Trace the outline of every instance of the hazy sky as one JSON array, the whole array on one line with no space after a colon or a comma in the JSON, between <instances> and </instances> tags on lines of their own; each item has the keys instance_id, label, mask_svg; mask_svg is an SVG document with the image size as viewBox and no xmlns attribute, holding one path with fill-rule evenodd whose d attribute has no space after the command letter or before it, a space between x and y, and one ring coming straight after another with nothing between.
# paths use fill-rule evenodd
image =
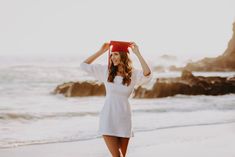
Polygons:
<instances>
[{"instance_id":1,"label":"hazy sky","mask_svg":"<svg viewBox=\"0 0 235 157\"><path fill-rule=\"evenodd\" d=\"M216 56L224 52L228 42L232 35L232 24L235 19L235 1L233 0L171 0L114 0L42 0L0 0L0 54L5 55L38 54L53 54L66 55L70 54L87 55L93 53L98 50L105 41L113 40L134 41L138 44L143 55L150 58L164 54L174 55L183 57L198 58L208 56Z\"/></svg>"}]
</instances>

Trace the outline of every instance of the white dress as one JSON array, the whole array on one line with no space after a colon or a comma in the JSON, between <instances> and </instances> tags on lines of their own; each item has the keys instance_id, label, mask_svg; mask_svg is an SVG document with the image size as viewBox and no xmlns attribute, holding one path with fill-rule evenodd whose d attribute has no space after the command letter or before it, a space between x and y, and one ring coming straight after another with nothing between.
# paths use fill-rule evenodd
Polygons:
<instances>
[{"instance_id":1,"label":"white dress","mask_svg":"<svg viewBox=\"0 0 235 157\"><path fill-rule=\"evenodd\" d=\"M105 101L102 109L100 113L99 124L98 135L109 135L121 137L135 137L132 128L132 113L130 104L128 100L129 97L134 90L134 87L144 84L150 81L152 77L152 71L150 75L146 76L143 75L143 71L138 69L133 69L131 80L131 84L128 86L122 84L123 76L116 76L113 83L107 81L108 75L108 66L96 63L88 64L84 62L80 63L80 68L85 71L91 76L100 82L104 83L105 87L106 93Z\"/></svg>"}]
</instances>

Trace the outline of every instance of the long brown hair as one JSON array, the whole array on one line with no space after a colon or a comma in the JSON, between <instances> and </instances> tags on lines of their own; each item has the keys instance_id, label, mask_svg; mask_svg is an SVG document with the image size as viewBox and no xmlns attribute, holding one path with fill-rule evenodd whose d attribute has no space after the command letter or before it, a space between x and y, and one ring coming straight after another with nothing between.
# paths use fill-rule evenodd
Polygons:
<instances>
[{"instance_id":1,"label":"long brown hair","mask_svg":"<svg viewBox=\"0 0 235 157\"><path fill-rule=\"evenodd\" d=\"M123 52L118 52L120 56L120 64L119 66L121 66L123 70L123 74L124 74L122 82L123 85L127 84L127 86L129 86L131 82L132 70L133 66L132 65L132 61L129 56L129 53ZM110 63L111 63L110 65L108 78L108 82L114 82L114 79L117 74L118 68L118 66L115 66L114 65L111 59L111 56L110 59ZM111 55L112 57L112 54Z\"/></svg>"}]
</instances>

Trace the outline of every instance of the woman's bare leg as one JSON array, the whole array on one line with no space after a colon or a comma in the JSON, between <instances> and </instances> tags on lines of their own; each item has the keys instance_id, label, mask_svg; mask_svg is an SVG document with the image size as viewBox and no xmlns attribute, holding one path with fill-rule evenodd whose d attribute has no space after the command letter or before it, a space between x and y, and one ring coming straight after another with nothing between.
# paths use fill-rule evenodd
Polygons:
<instances>
[{"instance_id":1,"label":"woman's bare leg","mask_svg":"<svg viewBox=\"0 0 235 157\"><path fill-rule=\"evenodd\" d=\"M125 157L126 154L129 141L130 138L125 138L121 137L119 138L120 140L120 146L123 157Z\"/></svg>"},{"instance_id":2,"label":"woman's bare leg","mask_svg":"<svg viewBox=\"0 0 235 157\"><path fill-rule=\"evenodd\" d=\"M103 135L103 137L108 148L113 157L123 157L122 153L121 152L120 150L119 152L119 146L120 145L119 141L120 143L119 139L120 141L119 137L112 136L108 135Z\"/></svg>"}]
</instances>

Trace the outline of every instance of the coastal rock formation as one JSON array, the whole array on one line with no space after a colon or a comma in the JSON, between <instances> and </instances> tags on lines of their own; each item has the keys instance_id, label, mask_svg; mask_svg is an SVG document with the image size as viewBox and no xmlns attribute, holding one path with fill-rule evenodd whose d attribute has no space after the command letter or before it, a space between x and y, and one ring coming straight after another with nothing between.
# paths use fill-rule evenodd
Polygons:
<instances>
[{"instance_id":1,"label":"coastal rock formation","mask_svg":"<svg viewBox=\"0 0 235 157\"><path fill-rule=\"evenodd\" d=\"M217 57L213 58L205 58L196 62L189 63L182 69L193 71L234 71L235 69L235 21L233 24L233 34L231 39L228 44L227 48L223 54Z\"/></svg>"},{"instance_id":2,"label":"coastal rock formation","mask_svg":"<svg viewBox=\"0 0 235 157\"><path fill-rule=\"evenodd\" d=\"M195 76L189 71L184 70L182 73L181 77L171 78L158 78L151 91L148 92L148 97L153 98L165 97L169 96L173 96L177 94L190 95L221 95L231 93L235 93L235 77L228 78L224 77L211 77ZM137 94L133 97L140 97L140 93L135 93Z\"/></svg>"},{"instance_id":3,"label":"coastal rock formation","mask_svg":"<svg viewBox=\"0 0 235 157\"><path fill-rule=\"evenodd\" d=\"M173 60L177 60L177 57L175 56L165 54L165 55L160 56L160 58L171 61Z\"/></svg>"},{"instance_id":4,"label":"coastal rock formation","mask_svg":"<svg viewBox=\"0 0 235 157\"><path fill-rule=\"evenodd\" d=\"M165 72L166 70L164 66L155 66L153 69L154 71L159 72Z\"/></svg>"},{"instance_id":5,"label":"coastal rock formation","mask_svg":"<svg viewBox=\"0 0 235 157\"><path fill-rule=\"evenodd\" d=\"M54 91L53 90L52 94L63 94L67 97L71 97L80 96L80 97L87 96L105 96L105 88L103 84L98 84L94 82L84 81L86 82L71 82L65 83L61 85L58 85Z\"/></svg>"},{"instance_id":6,"label":"coastal rock formation","mask_svg":"<svg viewBox=\"0 0 235 157\"><path fill-rule=\"evenodd\" d=\"M151 89L147 89L140 86L134 90L133 94L133 98L157 98L162 97L173 96L177 94L192 95L220 95L232 93L235 93L235 77L212 77L194 76L190 71L184 70L181 75L181 77L169 78L158 78L153 85ZM55 94L63 94L67 97L82 96L105 96L105 88L103 84L98 84L93 82L89 82L85 81L86 82L73 82L65 83L56 87L56 89L52 92Z\"/></svg>"}]
</instances>

